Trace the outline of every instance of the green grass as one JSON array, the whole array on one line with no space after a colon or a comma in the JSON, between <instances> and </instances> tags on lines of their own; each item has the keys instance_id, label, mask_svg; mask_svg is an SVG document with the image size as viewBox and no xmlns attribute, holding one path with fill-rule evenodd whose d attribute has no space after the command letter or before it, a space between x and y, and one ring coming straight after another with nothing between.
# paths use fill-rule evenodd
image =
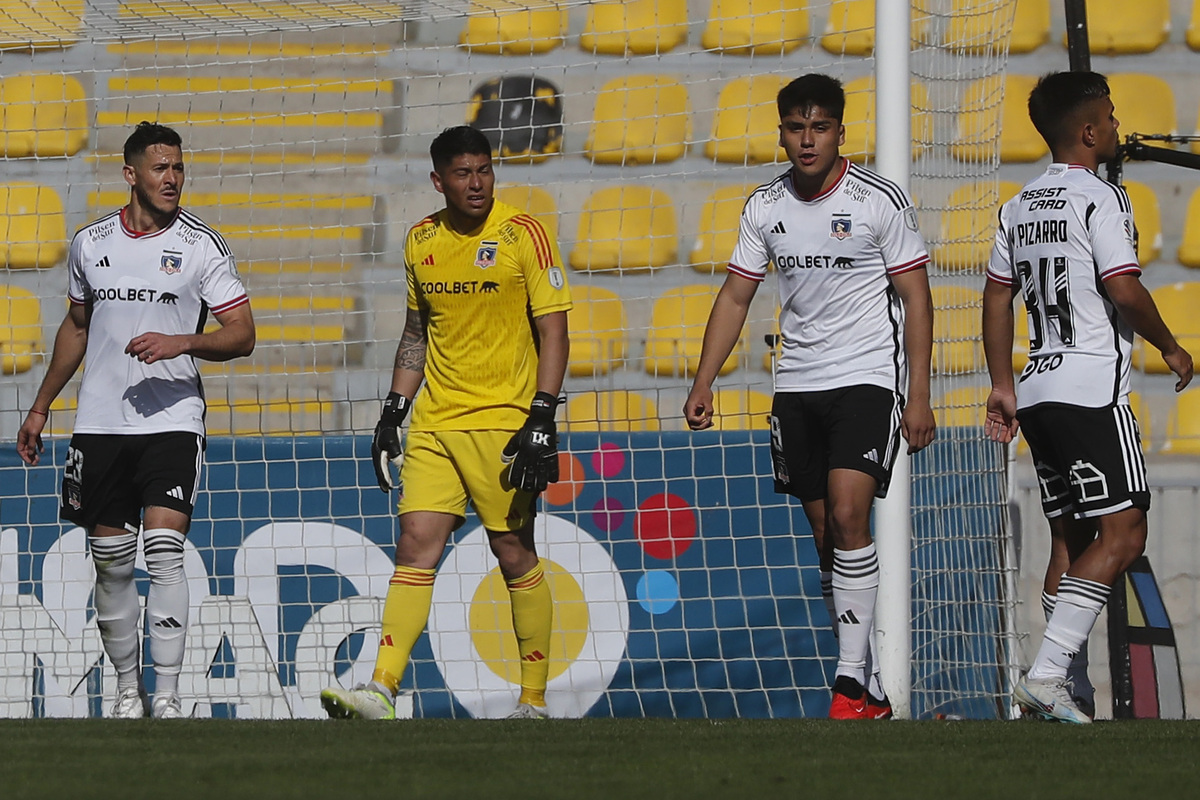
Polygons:
<instances>
[{"instance_id":1,"label":"green grass","mask_svg":"<svg viewBox=\"0 0 1200 800\"><path fill-rule=\"evenodd\" d=\"M7 799L84 797L169 800L198 796L220 800L308 797L469 798L653 798L813 798L1027 798L1192 797L1200 778L1200 723L1153 721L1103 723L1082 727L1026 722L921 722L837 723L821 720L587 720L533 721L424 720L385 722L183 720L178 722L81 720L0 720L0 796Z\"/></svg>"}]
</instances>

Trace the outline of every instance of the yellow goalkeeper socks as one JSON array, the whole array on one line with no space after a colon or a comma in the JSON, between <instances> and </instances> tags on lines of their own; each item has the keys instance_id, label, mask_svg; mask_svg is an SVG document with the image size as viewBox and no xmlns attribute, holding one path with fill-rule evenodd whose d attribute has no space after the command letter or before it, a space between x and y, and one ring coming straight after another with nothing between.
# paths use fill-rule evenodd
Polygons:
<instances>
[{"instance_id":1,"label":"yellow goalkeeper socks","mask_svg":"<svg viewBox=\"0 0 1200 800\"><path fill-rule=\"evenodd\" d=\"M374 681L389 689L394 696L397 692L412 649L427 623L431 607L436 570L397 566L390 582L383 613L380 644L373 676Z\"/></svg>"},{"instance_id":2,"label":"yellow goalkeeper socks","mask_svg":"<svg viewBox=\"0 0 1200 800\"><path fill-rule=\"evenodd\" d=\"M549 669L549 648L553 617L553 602L549 585L545 578L541 561L524 575L506 582L510 595L514 625L521 662L521 694L518 702L539 706L545 706L545 695Z\"/></svg>"}]
</instances>

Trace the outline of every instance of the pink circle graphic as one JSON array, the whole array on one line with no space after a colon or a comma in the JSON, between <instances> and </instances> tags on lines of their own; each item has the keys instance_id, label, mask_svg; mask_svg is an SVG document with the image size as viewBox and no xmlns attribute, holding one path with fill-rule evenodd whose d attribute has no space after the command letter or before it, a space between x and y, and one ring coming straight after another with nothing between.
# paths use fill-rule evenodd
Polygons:
<instances>
[{"instance_id":1,"label":"pink circle graphic","mask_svg":"<svg viewBox=\"0 0 1200 800\"><path fill-rule=\"evenodd\" d=\"M601 443L599 451L592 453L591 464L593 469L600 477L607 478L615 477L624 469L626 461L626 455L617 445L610 443Z\"/></svg>"},{"instance_id":2,"label":"pink circle graphic","mask_svg":"<svg viewBox=\"0 0 1200 800\"><path fill-rule=\"evenodd\" d=\"M686 551L694 539L697 529L697 519L694 511L685 500L674 494L663 493L651 496L640 505L634 524L636 537L647 554L655 558L666 559L676 557Z\"/></svg>"},{"instance_id":3,"label":"pink circle graphic","mask_svg":"<svg viewBox=\"0 0 1200 800\"><path fill-rule=\"evenodd\" d=\"M603 498L595 504L592 514L592 519L597 528L606 532L612 532L622 525L626 516L623 504L615 498Z\"/></svg>"}]
</instances>

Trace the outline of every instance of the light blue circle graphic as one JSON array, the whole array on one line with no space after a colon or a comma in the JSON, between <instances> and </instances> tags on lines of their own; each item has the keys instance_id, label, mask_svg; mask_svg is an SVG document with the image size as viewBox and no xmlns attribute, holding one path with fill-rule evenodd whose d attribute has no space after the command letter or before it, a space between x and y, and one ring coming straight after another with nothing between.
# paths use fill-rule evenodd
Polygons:
<instances>
[{"instance_id":1,"label":"light blue circle graphic","mask_svg":"<svg viewBox=\"0 0 1200 800\"><path fill-rule=\"evenodd\" d=\"M651 614L662 614L673 608L680 599L678 583L672 573L662 570L649 570L638 581L636 588L637 599L642 608Z\"/></svg>"}]
</instances>

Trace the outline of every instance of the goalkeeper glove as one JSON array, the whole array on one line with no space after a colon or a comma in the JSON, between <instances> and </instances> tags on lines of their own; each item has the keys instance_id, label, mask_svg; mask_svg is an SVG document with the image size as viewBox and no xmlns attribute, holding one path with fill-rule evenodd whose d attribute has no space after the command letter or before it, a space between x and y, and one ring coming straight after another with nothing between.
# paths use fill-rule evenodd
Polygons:
<instances>
[{"instance_id":1,"label":"goalkeeper glove","mask_svg":"<svg viewBox=\"0 0 1200 800\"><path fill-rule=\"evenodd\" d=\"M372 443L372 462L380 489L386 494L396 487L397 483L393 481L388 465L389 460L399 471L404 459L400 435L401 426L409 410L411 401L397 392L389 392L383 406L380 419L375 428Z\"/></svg>"},{"instance_id":2,"label":"goalkeeper glove","mask_svg":"<svg viewBox=\"0 0 1200 800\"><path fill-rule=\"evenodd\" d=\"M555 412L558 399L546 392L537 392L532 401L528 418L523 426L508 442L500 457L504 463L509 464L509 481L513 487L529 492L537 493L545 490L549 483L558 482L559 474Z\"/></svg>"}]
</instances>

